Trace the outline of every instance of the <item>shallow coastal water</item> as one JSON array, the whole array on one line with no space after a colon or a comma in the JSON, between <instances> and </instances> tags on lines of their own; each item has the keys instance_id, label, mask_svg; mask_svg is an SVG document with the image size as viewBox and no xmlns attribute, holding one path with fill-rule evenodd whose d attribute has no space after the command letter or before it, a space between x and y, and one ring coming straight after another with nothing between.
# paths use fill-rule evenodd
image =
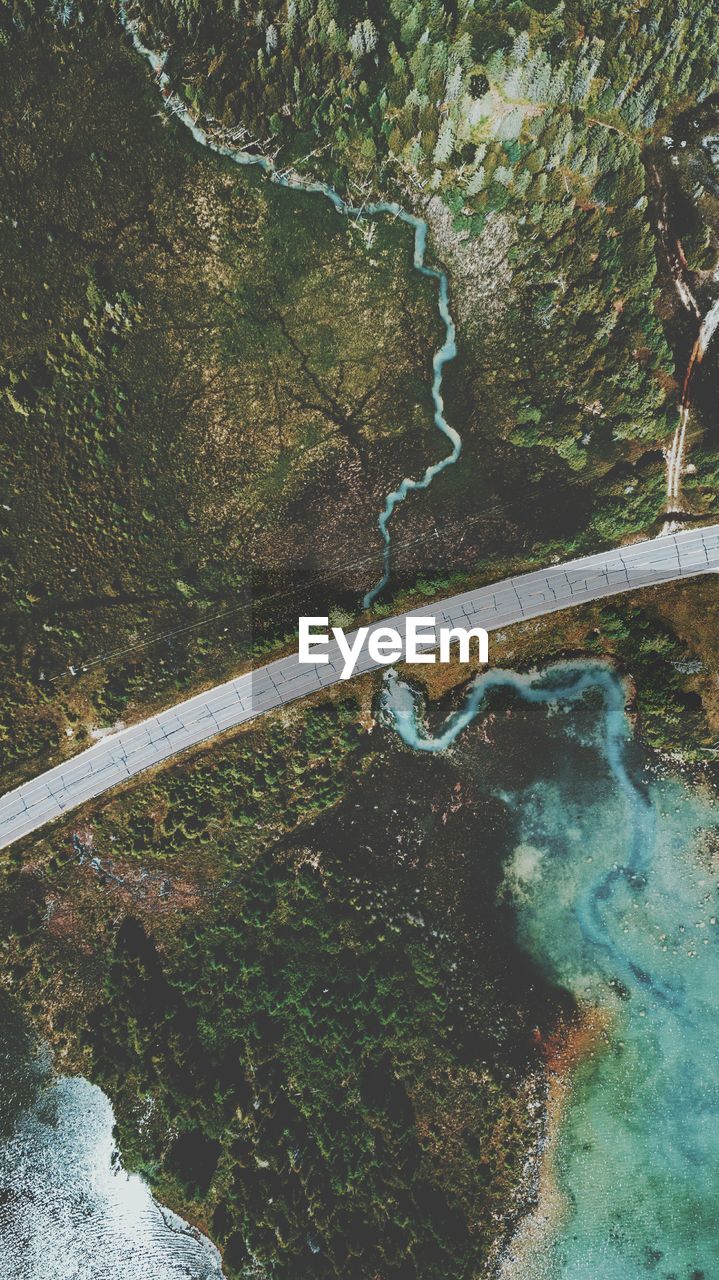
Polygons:
<instances>
[{"instance_id":1,"label":"shallow coastal water","mask_svg":"<svg viewBox=\"0 0 719 1280\"><path fill-rule=\"evenodd\" d=\"M460 750L475 783L501 797L512 817L501 891L515 906L519 940L548 973L589 1008L600 1007L609 1041L597 1040L573 1080L550 1153L553 1204L540 1203L530 1248L510 1251L501 1280L680 1280L708 1280L719 1275L719 1240L715 1210L719 1192L719 834L710 790L662 776L636 745L625 708L626 690L618 675L600 663L574 663L526 676L496 671L475 684L462 708L434 733L422 721L423 706L409 686L390 676L384 695L384 712L414 751ZM61 1080L40 1092L34 1104L23 1103L15 1132L0 1148L0 1255L4 1260L3 1280L176 1280L220 1280L219 1256L207 1240L155 1203L144 1183L123 1173L112 1139L112 1113L105 1095L83 1080ZM472 727L483 708L496 716L488 740Z\"/></svg>"},{"instance_id":2,"label":"shallow coastal water","mask_svg":"<svg viewBox=\"0 0 719 1280\"><path fill-rule=\"evenodd\" d=\"M204 1236L154 1200L143 1180L123 1170L113 1139L113 1112L109 1101L102 1091L81 1078L62 1078L40 1089L35 1103L21 1113L10 1137L0 1144L0 1251L2 1280L223 1280L220 1254Z\"/></svg>"},{"instance_id":3,"label":"shallow coastal water","mask_svg":"<svg viewBox=\"0 0 719 1280\"><path fill-rule=\"evenodd\" d=\"M594 663L562 665L537 677L495 671L475 684L463 709L433 735L421 723L420 704L408 687L391 677L383 701L404 740L417 751L462 747L462 733L499 687L551 717L551 733L564 744L565 766L535 760L530 784L517 786L507 762L492 781L515 818L516 844L506 863L504 887L516 904L519 939L553 976L582 1002L607 1010L610 1043L586 1060L574 1080L552 1153L553 1174L560 1202L560 1216L547 1216L541 1246L516 1255L504 1273L520 1280L634 1280L648 1276L702 1280L719 1275L719 1230L715 1221L719 1189L719 849L716 812L709 793L678 781L659 778L635 745L624 709L624 686L611 669ZM518 748L520 756L533 750L529 739Z\"/></svg>"}]
</instances>

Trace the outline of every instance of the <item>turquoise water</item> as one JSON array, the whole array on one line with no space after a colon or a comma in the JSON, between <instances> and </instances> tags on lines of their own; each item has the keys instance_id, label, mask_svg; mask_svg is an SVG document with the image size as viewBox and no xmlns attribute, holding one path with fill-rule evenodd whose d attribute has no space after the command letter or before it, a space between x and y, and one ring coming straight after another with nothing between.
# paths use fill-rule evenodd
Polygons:
<instances>
[{"instance_id":1,"label":"turquoise water","mask_svg":"<svg viewBox=\"0 0 719 1280\"><path fill-rule=\"evenodd\" d=\"M408 746L429 752L451 748L498 687L546 711L553 734L566 745L566 765L545 774L535 758L531 783L516 787L508 765L501 795L516 819L516 844L505 863L505 890L515 900L520 940L551 974L580 1000L607 1007L612 1019L609 1046L586 1062L577 1075L553 1157L564 1212L529 1258L518 1258L505 1274L524 1280L633 1280L651 1275L665 1280L706 1280L719 1276L719 919L717 814L708 792L656 775L633 742L622 683L610 669L597 663L559 666L529 677L495 670L475 683L464 707L433 736L422 723L420 701L394 674L384 690L384 710ZM526 740L519 754L533 751Z\"/></svg>"},{"instance_id":2,"label":"turquoise water","mask_svg":"<svg viewBox=\"0 0 719 1280\"><path fill-rule=\"evenodd\" d=\"M442 394L443 368L457 355L455 325L449 309L449 283L445 273L425 264L428 233L428 225L425 220L407 211L394 201L366 203L359 207L350 205L329 185L322 182L302 179L294 172L282 172L269 157L216 143L192 115L178 96L170 92L170 81L164 69L167 56L148 49L140 39L135 22L128 19L122 2L119 11L121 20L131 36L135 49L147 60L158 77L159 87L169 95L164 98L166 108L185 125L199 144L243 167L257 167L274 183L282 187L324 196L340 214L357 219L365 219L388 215L410 226L414 232L414 267L420 274L437 282L438 294L438 311L446 333L443 344L433 357L432 395L435 427L452 443L451 451L443 459L426 467L420 479L404 478L396 489L387 494L384 507L378 518L378 525L383 544L383 572L381 578L363 597L363 607L368 609L389 581L391 562L391 539L389 524L395 509L411 492L425 490L439 474L458 460L462 445L460 434L446 421Z\"/></svg>"}]
</instances>

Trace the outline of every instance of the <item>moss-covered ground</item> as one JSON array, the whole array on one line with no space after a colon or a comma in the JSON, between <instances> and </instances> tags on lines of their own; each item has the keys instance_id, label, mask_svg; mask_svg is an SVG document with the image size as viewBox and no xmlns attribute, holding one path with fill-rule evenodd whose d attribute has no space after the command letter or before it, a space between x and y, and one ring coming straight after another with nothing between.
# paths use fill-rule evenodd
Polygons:
<instances>
[{"instance_id":1,"label":"moss-covered ground","mask_svg":"<svg viewBox=\"0 0 719 1280\"><path fill-rule=\"evenodd\" d=\"M442 454L430 404L431 356L440 338L433 287L413 272L411 235L388 219L377 225L371 250L358 229L317 198L295 196L202 151L166 117L142 62L125 44L113 15L105 12L74 33L41 24L0 47L5 89L2 110L4 166L0 269L3 505L2 764L7 781L86 741L89 730L235 667L266 640L286 633L316 597L356 599L381 572L376 520L389 484Z\"/></svg>"},{"instance_id":2,"label":"moss-covered ground","mask_svg":"<svg viewBox=\"0 0 719 1280\"><path fill-rule=\"evenodd\" d=\"M29 844L5 862L2 921L5 973L37 1027L56 1049L58 1068L83 1071L107 1090L115 1106L124 1163L144 1170L160 1197L209 1230L223 1248L227 1277L245 1275L252 1255L280 1277L460 1277L476 1272L511 1225L528 1190L523 1170L541 1135L542 1060L538 1045L567 1005L528 964L514 943L511 913L497 898L511 822L480 781L474 751L487 752L478 736L466 761L416 761L351 698L265 724L111 802L103 810Z\"/></svg>"},{"instance_id":3,"label":"moss-covered ground","mask_svg":"<svg viewBox=\"0 0 719 1280\"><path fill-rule=\"evenodd\" d=\"M293 637L298 613L334 610L347 621L381 570L376 518L389 488L447 450L430 416L431 354L441 337L432 285L411 269L411 233L389 219L370 227L341 219L322 200L286 192L194 146L181 126L167 119L153 77L123 37L112 8L98 2L79 20L71 6L62 20L42 3L2 29L4 204L2 223L2 428L4 571L0 723L3 775L9 785L89 743L92 731L144 713L242 668ZM448 177L428 214L437 248L449 266L459 339L459 358L446 370L446 410L464 438L461 462L399 508L393 520L393 589L410 601L657 527L665 477L660 449L676 422L674 364L656 310L672 283L655 277L653 235L639 146L653 141L645 128L626 135L602 126L605 147L590 175L574 160L552 174L537 219L521 215L519 192L480 214L458 200ZM492 143L493 161L518 174L535 169L544 143L527 116L521 138ZM708 439L690 499L711 508L714 456ZM198 110L208 106L196 93L204 56L202 39L183 90ZM588 123L580 112L565 122L581 155ZM670 335L681 356L684 335Z\"/></svg>"}]
</instances>

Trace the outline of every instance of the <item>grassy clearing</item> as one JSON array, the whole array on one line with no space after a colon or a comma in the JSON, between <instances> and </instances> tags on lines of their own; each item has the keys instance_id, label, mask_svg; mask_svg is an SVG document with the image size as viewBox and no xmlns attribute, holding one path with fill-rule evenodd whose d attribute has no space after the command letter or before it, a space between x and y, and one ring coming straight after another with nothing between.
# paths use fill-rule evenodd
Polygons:
<instances>
[{"instance_id":1,"label":"grassy clearing","mask_svg":"<svg viewBox=\"0 0 719 1280\"><path fill-rule=\"evenodd\" d=\"M354 603L380 570L376 518L388 487L442 453L430 406L431 353L439 338L433 288L413 272L411 234L389 222L379 224L370 250L360 231L316 198L294 196L203 152L164 117L142 62L124 46L112 15L97 13L81 32L54 31L41 24L0 47L7 93L2 120L5 160L0 278L3 331L0 404L4 479L4 626L1 640L3 763L8 782L87 741L87 732L230 669L289 628L318 594ZM55 682L59 672L89 662L89 673ZM127 649L131 655L93 666L96 656ZM146 649L132 646L166 632L170 637Z\"/></svg>"}]
</instances>

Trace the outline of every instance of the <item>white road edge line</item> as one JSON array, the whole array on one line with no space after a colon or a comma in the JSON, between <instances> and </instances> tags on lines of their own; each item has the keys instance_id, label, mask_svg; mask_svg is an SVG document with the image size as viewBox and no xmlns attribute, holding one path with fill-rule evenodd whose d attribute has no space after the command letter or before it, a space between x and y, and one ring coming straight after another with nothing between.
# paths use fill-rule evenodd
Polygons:
<instances>
[{"instance_id":1,"label":"white road edge line","mask_svg":"<svg viewBox=\"0 0 719 1280\"><path fill-rule=\"evenodd\" d=\"M295 652L194 696L96 742L93 746L0 797L0 849L60 817L80 804L218 734L338 682L342 664L336 646L329 645L330 664L323 667L301 666ZM481 626L490 631L614 594L719 571L719 524L683 530L535 571L431 603L394 618L380 620L370 628L393 626L402 633L409 616L441 616L448 624L459 617L464 625ZM356 674L380 668L365 651Z\"/></svg>"}]
</instances>

